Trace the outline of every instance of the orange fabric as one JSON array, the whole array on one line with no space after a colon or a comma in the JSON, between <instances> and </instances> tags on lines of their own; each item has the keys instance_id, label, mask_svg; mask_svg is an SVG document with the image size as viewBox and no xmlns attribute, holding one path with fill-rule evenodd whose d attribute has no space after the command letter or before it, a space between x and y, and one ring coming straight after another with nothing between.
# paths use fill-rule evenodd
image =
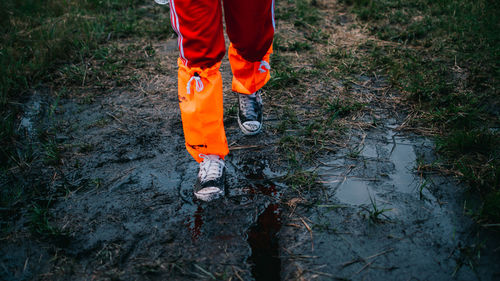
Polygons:
<instances>
[{"instance_id":1,"label":"orange fabric","mask_svg":"<svg viewBox=\"0 0 500 281\"><path fill-rule=\"evenodd\" d=\"M270 70L264 67L260 61L252 62L246 60L238 53L231 43L228 51L228 55L233 75L232 86L232 91L245 94L252 94L264 86L270 80ZM269 59L272 52L272 44L265 56L261 59L269 64Z\"/></svg>"},{"instance_id":2,"label":"orange fabric","mask_svg":"<svg viewBox=\"0 0 500 281\"><path fill-rule=\"evenodd\" d=\"M197 67L187 68L179 57L178 62L179 69L178 72L178 95L186 147L188 151L197 162L201 162L200 153L205 154L213 154L218 155L223 159L229 152L223 122L223 109L222 78L219 70L220 62L209 68L203 69ZM203 89L197 92L197 81L193 79L196 72L201 79ZM188 94L187 86L190 92Z\"/></svg>"}]
</instances>

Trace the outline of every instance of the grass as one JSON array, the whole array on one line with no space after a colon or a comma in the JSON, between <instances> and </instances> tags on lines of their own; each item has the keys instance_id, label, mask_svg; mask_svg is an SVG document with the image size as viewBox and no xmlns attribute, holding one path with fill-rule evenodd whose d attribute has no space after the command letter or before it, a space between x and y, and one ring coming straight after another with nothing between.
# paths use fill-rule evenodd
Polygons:
<instances>
[{"instance_id":1,"label":"grass","mask_svg":"<svg viewBox=\"0 0 500 281\"><path fill-rule=\"evenodd\" d=\"M60 161L61 156L60 155L60 149L57 144L57 143L52 140L50 140L43 144L44 152L44 163L50 165L57 165Z\"/></svg>"},{"instance_id":2,"label":"grass","mask_svg":"<svg viewBox=\"0 0 500 281\"><path fill-rule=\"evenodd\" d=\"M308 30L312 27L316 25L320 22L321 18L317 8L315 8L315 1L299 0L288 0L288 3L293 5L288 6L284 9L278 9L275 14L277 20L284 20L288 21L293 22L294 26Z\"/></svg>"},{"instance_id":3,"label":"grass","mask_svg":"<svg viewBox=\"0 0 500 281\"><path fill-rule=\"evenodd\" d=\"M368 215L369 221L372 223L380 223L384 221L383 217L387 218L387 216L383 213L385 213L392 210L393 209L384 208L380 208L378 204L377 206L376 199L371 196L370 197L370 208L365 209Z\"/></svg>"},{"instance_id":4,"label":"grass","mask_svg":"<svg viewBox=\"0 0 500 281\"><path fill-rule=\"evenodd\" d=\"M332 121L338 118L346 117L351 114L358 111L363 108L363 104L354 101L346 100L342 100L336 97L326 102L325 114L328 115L330 120Z\"/></svg>"},{"instance_id":5,"label":"grass","mask_svg":"<svg viewBox=\"0 0 500 281\"><path fill-rule=\"evenodd\" d=\"M500 205L499 191L500 187L500 140L498 130L500 123L499 101L500 59L500 5L499 1L483 0L443 0L439 1L421 0L414 1L406 0L395 1L387 0L344 0L343 3L349 6L359 19L367 23L370 32L385 44L379 44L368 40L361 48L366 55L355 54L366 64L364 69L388 76L391 84L404 93L419 118L414 119L411 125L424 133L436 136L438 149L444 163L465 181L474 193L478 193L483 198L482 203L478 208L478 220L493 223L500 223L500 213L495 206ZM339 52L331 56L346 57Z\"/></svg>"},{"instance_id":6,"label":"grass","mask_svg":"<svg viewBox=\"0 0 500 281\"><path fill-rule=\"evenodd\" d=\"M311 190L320 186L318 182L318 175L313 171L297 170L286 175L284 180L287 185L293 190L301 194L307 191L309 193Z\"/></svg>"},{"instance_id":7,"label":"grass","mask_svg":"<svg viewBox=\"0 0 500 281\"><path fill-rule=\"evenodd\" d=\"M61 230L51 224L49 220L50 216L48 211L48 207L42 207L38 204L34 204L31 209L30 219L31 231L36 234L45 237L55 237L65 234Z\"/></svg>"},{"instance_id":8,"label":"grass","mask_svg":"<svg viewBox=\"0 0 500 281\"><path fill-rule=\"evenodd\" d=\"M284 180L293 195L317 197L320 193L316 187L312 193L313 187L321 186L317 180L317 175L313 172L306 172L311 164L316 165L319 158L335 153L340 143L336 141L342 138L346 121L364 109L365 105L357 101L349 95L342 95L335 91L335 86L331 82L338 79L330 79L330 72L343 80L339 83L348 91L351 83L349 79L356 80L354 76L360 74L354 69L359 66L357 59L352 53L326 54L326 58L322 53L328 46L329 33L322 29L326 18L322 13L316 1L296 0L291 0L280 4L276 13L278 27L282 25L285 32L281 33L279 27L273 43L274 52L271 58L272 72L271 79L266 87L274 94L268 98L277 105L273 109L279 120L273 129L279 138L278 145L279 159L285 162L289 171ZM332 59L336 54L339 60L349 60L349 63L337 63ZM315 88L325 87L329 90L318 93ZM332 71L335 65L341 67L341 71ZM292 32L287 32L291 28Z\"/></svg>"},{"instance_id":9,"label":"grass","mask_svg":"<svg viewBox=\"0 0 500 281\"><path fill-rule=\"evenodd\" d=\"M470 245L460 246L459 245L455 251L459 250L458 251L458 255L454 258L456 262L456 266L452 274L452 277L455 277L461 267L465 265L472 269L477 275L477 270L481 256L481 252L485 246L483 242L477 241L475 243Z\"/></svg>"},{"instance_id":10,"label":"grass","mask_svg":"<svg viewBox=\"0 0 500 281\"><path fill-rule=\"evenodd\" d=\"M271 57L271 63L273 66L273 74L271 77L270 81L266 84L266 88L273 89L280 89L293 86L298 85L300 81L300 77L303 72L300 70L293 69L290 58L283 56L278 52L274 52L276 53Z\"/></svg>"}]
</instances>

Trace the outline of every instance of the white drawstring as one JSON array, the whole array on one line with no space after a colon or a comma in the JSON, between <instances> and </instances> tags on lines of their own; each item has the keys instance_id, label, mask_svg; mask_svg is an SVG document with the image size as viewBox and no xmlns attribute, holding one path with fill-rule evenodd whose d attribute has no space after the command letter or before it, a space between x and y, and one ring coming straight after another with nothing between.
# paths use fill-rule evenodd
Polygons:
<instances>
[{"instance_id":1,"label":"white drawstring","mask_svg":"<svg viewBox=\"0 0 500 281\"><path fill-rule=\"evenodd\" d=\"M199 92L203 91L204 87L203 83L200 76L195 75L190 78L190 79L187 83L186 90L187 88L187 94L190 94L191 83L193 79L195 80L196 90L198 92Z\"/></svg>"},{"instance_id":2,"label":"white drawstring","mask_svg":"<svg viewBox=\"0 0 500 281\"><path fill-rule=\"evenodd\" d=\"M266 71L271 69L271 68L268 62L264 60L263 59L260 63L259 69L258 67L259 72L263 73L266 72Z\"/></svg>"}]
</instances>

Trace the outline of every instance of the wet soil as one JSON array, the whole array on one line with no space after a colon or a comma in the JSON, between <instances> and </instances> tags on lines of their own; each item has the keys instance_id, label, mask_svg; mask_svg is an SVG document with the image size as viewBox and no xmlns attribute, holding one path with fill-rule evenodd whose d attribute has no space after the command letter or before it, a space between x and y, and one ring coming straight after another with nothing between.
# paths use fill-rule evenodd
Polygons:
<instances>
[{"instance_id":1,"label":"wet soil","mask_svg":"<svg viewBox=\"0 0 500 281\"><path fill-rule=\"evenodd\" d=\"M334 280L492 280L500 278L498 240L479 228L464 212L464 188L454 179L438 173L418 173L418 161L431 162L435 159L433 143L429 139L400 130L406 114L368 101L371 116L360 117L362 122L371 124L375 115L380 122L377 126L349 126L343 138L345 145L324 153L303 169L316 173L321 187L304 194L295 192L284 180L291 170L286 161L282 161L278 147L280 136L275 128L280 121L271 92L264 93L264 104L268 99L264 132L258 136L244 137L239 130L233 109L237 99L230 91L230 68L225 58L222 68L225 90L225 125L231 152L227 159L226 197L211 203L193 201L192 191L199 168L185 150L176 90L176 38L154 43L157 56L162 59L163 73L152 75L144 74L133 87L117 89L93 96L92 102L83 102L77 94L65 96L59 102L51 125L58 129L58 139L64 148L60 167L50 171L53 188L66 191L56 193L50 208L51 223L64 233L56 239L37 239L20 230L26 221L18 223L18 235L12 235L1 242L0 277L5 280ZM21 124L28 131L40 109L54 103L48 94L36 91L28 103ZM368 87L355 87L352 91L367 97L375 97L383 93ZM341 85L343 81L329 81L313 90Z\"/></svg>"},{"instance_id":2,"label":"wet soil","mask_svg":"<svg viewBox=\"0 0 500 281\"><path fill-rule=\"evenodd\" d=\"M491 234L479 235L472 220L464 214L462 187L451 178L436 174L427 174L423 176L417 172L418 161L433 161L433 143L425 138L395 131L398 124L389 118L389 123L352 138L352 145L359 148L354 155L351 149L346 149L332 158L325 158L317 169L326 187L324 195L314 206L296 210L297 216L306 218L313 231L312 238L308 231L297 232L295 224L281 230L281 239L296 242L285 246L289 264L283 279L292 279L300 276L307 280L313 279L324 280L338 279L359 280L496 280L499 276L499 268L492 262L498 258L498 240Z\"/></svg>"}]
</instances>

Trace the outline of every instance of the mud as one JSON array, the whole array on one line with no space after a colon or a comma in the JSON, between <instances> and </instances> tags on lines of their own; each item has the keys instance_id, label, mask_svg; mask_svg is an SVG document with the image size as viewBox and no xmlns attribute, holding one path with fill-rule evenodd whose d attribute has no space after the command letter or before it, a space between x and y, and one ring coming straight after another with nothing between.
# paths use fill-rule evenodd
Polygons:
<instances>
[{"instance_id":1,"label":"mud","mask_svg":"<svg viewBox=\"0 0 500 281\"><path fill-rule=\"evenodd\" d=\"M192 190L199 167L185 151L178 105L174 64L177 53L175 38L157 48L173 67L164 76L148 79L136 89L115 91L94 97L91 104L79 102L79 98L70 96L61 100L57 108L54 126L64 141L64 153L61 167L54 176L55 185L66 191L50 209L52 223L68 236L68 245L56 247L55 258L46 262L55 253L23 244L21 248L3 247L2 276L7 280L29 279L34 278L52 280L123 279L127 280L148 279L166 280L225 279L234 276L248 280L252 278L252 272L263 274L261 259L256 253L267 256L268 246L272 248L274 265L279 265L279 248L275 237L280 229L272 225L279 220L279 214L269 210L278 208L278 185L266 179L262 170L269 169L264 152L273 148L261 149L255 158L254 149L244 147L257 143L260 137L244 138L234 118L226 122L231 148L236 150L225 160L228 174L226 199L211 203L193 202ZM21 125L32 132L31 118L40 110L39 93L34 93L33 104L39 106L28 106ZM223 67L227 86L230 75L227 63ZM267 235L270 245L260 245L262 235ZM229 104L236 101L228 92ZM271 222L266 216L270 212ZM274 276L279 276L279 269Z\"/></svg>"},{"instance_id":2,"label":"mud","mask_svg":"<svg viewBox=\"0 0 500 281\"><path fill-rule=\"evenodd\" d=\"M193 201L192 190L199 168L185 150L176 90L176 38L153 44L164 72L152 75L142 72L138 85L93 95L91 103L83 102L80 93L61 98L54 112L53 124L63 149L61 165L49 174L55 194L50 209L51 223L64 233L55 240L35 239L24 231L1 242L0 277L5 280L333 280L492 280L500 278L498 240L477 226L464 212L464 188L452 178L436 173L421 174L416 171L419 161L427 163L434 161L434 144L428 139L399 130L404 118L385 108L369 105L381 124L370 129L349 128L346 134L347 146L322 155L306 169L318 174L322 186L301 199L285 182L284 177L291 169L280 157L277 144L280 137L274 128L280 120L269 102L265 117L265 131L258 136L244 137L239 130L235 114L230 114L237 98L229 90L231 75L226 58L222 65L225 93L225 122L231 153L227 158L226 196L220 200L208 203ZM33 119L43 107L43 93L35 92L20 123L27 132L33 132ZM264 93L264 101L271 100L270 93Z\"/></svg>"},{"instance_id":3,"label":"mud","mask_svg":"<svg viewBox=\"0 0 500 281\"><path fill-rule=\"evenodd\" d=\"M478 236L473 222L463 214L461 188L453 179L436 174L421 177L415 170L418 161L433 162L433 143L428 139L398 132L398 121L390 118L382 125L366 131L352 130L349 147L317 160L319 165L309 168L319 175L324 188L306 204L298 204L293 208L284 203L294 196L281 179L288 167L275 164L276 151L272 145L261 145L275 142L271 129L259 136L247 138L241 134L233 117L228 116L226 123L232 152L226 160L228 176L226 198L210 203L193 201L192 190L197 172L197 165L185 151L176 94L176 80L166 75L139 85L143 92L125 90L112 92L98 97L90 104L78 104L70 97L62 101L57 111L57 126L65 143L64 161L53 186L64 186L66 193L58 198L51 210L54 223L67 235L67 241L48 251L36 244L20 243L19 248L7 247L2 262L4 279L96 280L197 280L201 279L284 280L296 279L313 280L349 279L356 280L493 280L498 277L498 244L490 237ZM175 50L164 49L165 55L173 61ZM226 90L227 107L236 101ZM31 126L29 113L22 123L27 129ZM33 106L33 115L41 109ZM225 74L226 86L231 76ZM41 104L36 96L34 104Z\"/></svg>"}]
</instances>

